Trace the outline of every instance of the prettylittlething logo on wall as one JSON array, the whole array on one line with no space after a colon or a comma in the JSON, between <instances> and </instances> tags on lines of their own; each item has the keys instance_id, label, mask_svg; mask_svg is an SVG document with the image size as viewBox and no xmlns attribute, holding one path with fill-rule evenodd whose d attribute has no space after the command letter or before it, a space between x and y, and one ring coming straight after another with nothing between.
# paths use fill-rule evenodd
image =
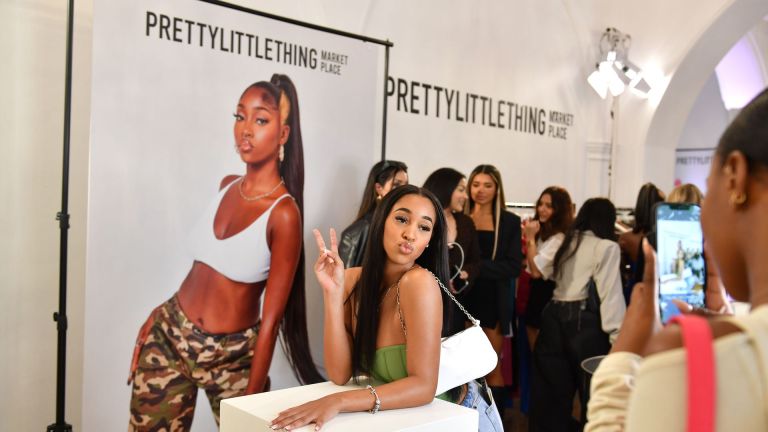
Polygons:
<instances>
[{"instance_id":1,"label":"prettylittlething logo on wall","mask_svg":"<svg viewBox=\"0 0 768 432\"><path fill-rule=\"evenodd\" d=\"M230 29L202 22L150 11L146 11L144 31L146 37L199 47L225 53L251 57L262 60L306 68L336 75L342 75L344 67L348 64L349 58L346 54L301 45L280 40L274 37L263 36L245 31Z\"/></svg>"},{"instance_id":2,"label":"prettylittlething logo on wall","mask_svg":"<svg viewBox=\"0 0 768 432\"><path fill-rule=\"evenodd\" d=\"M433 84L424 83L390 76L387 82L387 96L391 103L394 98L397 111L423 116L429 116L459 122L566 140L568 128L574 124L574 114L516 103L502 98L476 94Z\"/></svg>"}]
</instances>

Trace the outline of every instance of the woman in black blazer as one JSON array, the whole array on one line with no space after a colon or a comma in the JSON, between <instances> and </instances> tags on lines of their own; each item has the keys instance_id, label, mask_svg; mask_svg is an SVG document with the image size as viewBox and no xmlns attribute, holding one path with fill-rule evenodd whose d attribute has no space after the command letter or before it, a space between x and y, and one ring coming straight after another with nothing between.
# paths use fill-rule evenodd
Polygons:
<instances>
[{"instance_id":1,"label":"woman in black blazer","mask_svg":"<svg viewBox=\"0 0 768 432\"><path fill-rule=\"evenodd\" d=\"M480 321L496 352L500 354L504 336L513 336L515 281L520 274L522 259L521 236L521 221L518 216L505 210L505 201L501 176L498 170L492 165L479 165L472 172L469 178L470 193L468 210L477 230L482 259L479 274L466 298L465 304L470 313ZM500 404L504 382L499 364L486 378Z\"/></svg>"}]
</instances>

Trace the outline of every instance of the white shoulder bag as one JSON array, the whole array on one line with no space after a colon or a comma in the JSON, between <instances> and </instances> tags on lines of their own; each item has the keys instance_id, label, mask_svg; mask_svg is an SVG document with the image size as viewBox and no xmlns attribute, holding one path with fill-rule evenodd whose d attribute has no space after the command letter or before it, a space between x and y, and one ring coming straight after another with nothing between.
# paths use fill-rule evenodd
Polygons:
<instances>
[{"instance_id":1,"label":"white shoulder bag","mask_svg":"<svg viewBox=\"0 0 768 432\"><path fill-rule=\"evenodd\" d=\"M453 335L443 338L441 344L439 371L436 395L441 394L451 389L485 376L495 369L498 361L498 357L487 337L480 326L480 321L471 316L439 279L435 276L436 280L441 288L466 316L473 325Z\"/></svg>"},{"instance_id":2,"label":"white shoulder bag","mask_svg":"<svg viewBox=\"0 0 768 432\"><path fill-rule=\"evenodd\" d=\"M480 321L471 316L436 276L432 274L441 288L474 325L453 335L443 338L441 342L441 348L437 388L435 394L439 395L449 390L465 384L471 381L485 376L496 368L498 357L487 337L480 326ZM399 280L397 284L397 305L403 331L407 338L406 327L400 310L399 291Z\"/></svg>"}]
</instances>

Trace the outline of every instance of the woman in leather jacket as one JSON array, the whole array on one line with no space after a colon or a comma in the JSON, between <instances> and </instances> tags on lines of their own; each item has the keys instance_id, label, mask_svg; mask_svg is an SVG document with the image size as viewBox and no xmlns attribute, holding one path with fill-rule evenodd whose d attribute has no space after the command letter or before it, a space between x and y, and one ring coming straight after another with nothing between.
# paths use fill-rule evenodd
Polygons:
<instances>
[{"instance_id":1,"label":"woman in leather jacket","mask_svg":"<svg viewBox=\"0 0 768 432\"><path fill-rule=\"evenodd\" d=\"M407 165L402 162L390 160L384 160L377 163L371 168L357 215L355 221L342 232L339 247L339 254L346 268L359 267L363 259L363 254L368 237L368 231L373 213L381 199L396 187L408 184Z\"/></svg>"}]
</instances>

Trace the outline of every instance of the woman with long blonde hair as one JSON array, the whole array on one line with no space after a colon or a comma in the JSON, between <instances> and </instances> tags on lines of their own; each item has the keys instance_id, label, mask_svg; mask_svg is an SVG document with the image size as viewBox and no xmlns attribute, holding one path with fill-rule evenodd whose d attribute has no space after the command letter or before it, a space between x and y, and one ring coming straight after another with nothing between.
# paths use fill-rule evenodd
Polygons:
<instances>
[{"instance_id":1,"label":"woman with long blonde hair","mask_svg":"<svg viewBox=\"0 0 768 432\"><path fill-rule=\"evenodd\" d=\"M503 337L513 335L514 315L515 280L520 273L522 261L521 228L521 221L518 216L505 210L505 199L501 175L497 168L492 165L479 165L471 173L468 181L470 188L468 211L477 229L482 261L475 285L466 297L466 305L471 314L479 319L496 352L500 355L503 344ZM489 385L494 393L494 398L499 407L499 411L503 413L504 393L504 382L499 363L495 370L486 377Z\"/></svg>"}]
</instances>

